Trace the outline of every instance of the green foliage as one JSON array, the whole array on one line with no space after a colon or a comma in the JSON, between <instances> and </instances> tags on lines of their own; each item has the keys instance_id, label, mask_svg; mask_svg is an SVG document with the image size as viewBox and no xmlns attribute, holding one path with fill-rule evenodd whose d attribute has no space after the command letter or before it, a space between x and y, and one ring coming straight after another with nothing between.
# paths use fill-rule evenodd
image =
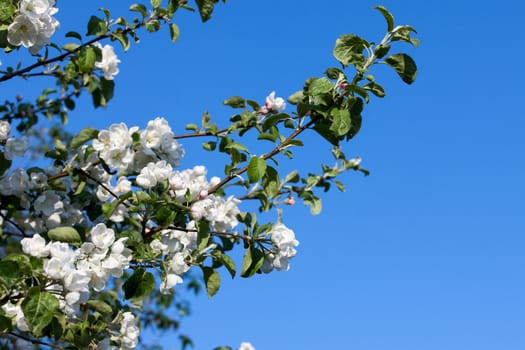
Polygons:
<instances>
[{"instance_id":1,"label":"green foliage","mask_svg":"<svg viewBox=\"0 0 525 350\"><path fill-rule=\"evenodd\" d=\"M233 220L238 226L217 228L207 214L216 209L207 204L199 215L194 208L212 198L253 203L260 212L277 211L280 223L283 205L293 205L300 198L315 216L322 211L321 193L336 187L343 192L346 188L339 176L348 171L370 172L361 167L361 157L347 158L341 147L360 132L366 104L386 96L386 90L371 72L378 63L391 66L405 83L412 84L417 77L417 67L413 59L405 53L391 53L399 42L417 46L420 42L411 36L416 32L411 26L396 26L393 15L383 6L375 7L386 20L387 32L378 45L355 34L345 34L336 39L333 55L339 67L328 66L323 75L309 78L287 100L292 107L286 111L278 103L272 108L267 101L236 96L225 99L223 104L234 109L230 118L217 121L206 111L199 122L185 125L189 133L174 138L200 138L203 150L219 153L224 161L224 176L204 190L181 189L165 177L149 187L140 187L141 168L113 169L92 140L99 138L99 131L88 126L75 135L65 132L63 126L83 95L90 94L94 107L106 107L114 97L118 80L107 76L100 67L103 53L98 43L117 40L125 51L140 41L140 33L168 30L171 42L177 42L181 32L174 20L176 11L193 10L185 0L151 0L145 4L137 3L129 7L131 19L112 16L108 9L101 9L102 15L89 17L86 35L71 30L64 35L70 41L61 46L50 44L56 51L45 49L32 65L9 67L0 73L0 84L18 77L29 78L41 71L54 80L54 87L42 91L33 102L20 97L0 105L0 118L13 126L12 133L36 137L40 145L32 150L34 158L51 164L57 170L50 175L42 164L27 170L21 181L35 181L42 175L41 184L25 189L23 195L0 191L0 214L4 225L1 231L3 257L0 261L0 304L21 308L30 331L23 334L30 340L45 347L55 343L66 349L97 348L100 340L112 336L116 340L123 314L129 310L141 310L141 326L179 332L180 318L190 313L189 307L177 294L162 294L157 284L168 279L171 264L179 264L188 288L197 293L204 287L209 298L218 293L221 281L219 269L234 277L250 278L265 270L279 249L272 240L273 223L261 224L256 214L247 211L235 212ZM76 249L89 240L94 223L102 222L116 234L110 241L122 240L120 250L129 249L130 263L121 276L111 279L104 290L100 286L79 304L79 317L70 318L62 308L67 292L64 280L46 273L47 254L28 256L21 247L20 240L33 234L24 219L35 216L44 221L44 212L37 208L50 192L64 199L66 205L81 209L85 225L60 223L49 230L44 224L38 231L47 242L61 242L60 249ZM280 166L283 158L293 159L304 144L303 134L311 130L325 141L333 156L332 165L320 164L317 169L298 169L285 174ZM15 49L7 41L7 28L18 11L18 1L0 0L0 45L7 53ZM190 251L181 262L161 245L185 244L175 236L181 232L194 235ZM0 332L18 334L15 316L0 308ZM210 20L218 0L195 0L202 22ZM0 140L0 177L13 173L13 162L6 158L5 140ZM101 179L100 174L125 178L132 185L121 191L116 189L113 182ZM45 135L38 135L41 116L61 124ZM142 142L139 132L131 134L131 150L136 151ZM234 258L236 249L244 249L244 256L239 271ZM182 349L194 345L189 337L179 334ZM80 249L83 255L89 250L102 249L92 242ZM166 309L176 310L174 315L164 313ZM192 275L193 267L203 273ZM162 159L161 151L155 157ZM312 167L318 161L312 158Z\"/></svg>"}]
</instances>

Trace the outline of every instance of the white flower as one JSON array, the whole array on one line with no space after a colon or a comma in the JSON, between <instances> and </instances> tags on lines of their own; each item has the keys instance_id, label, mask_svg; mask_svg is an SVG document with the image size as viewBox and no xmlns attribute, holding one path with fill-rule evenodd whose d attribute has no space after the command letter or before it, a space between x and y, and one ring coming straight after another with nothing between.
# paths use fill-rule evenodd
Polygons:
<instances>
[{"instance_id":1,"label":"white flower","mask_svg":"<svg viewBox=\"0 0 525 350\"><path fill-rule=\"evenodd\" d=\"M10 123L4 120L0 120L0 141L3 141L7 139L9 135L10 131Z\"/></svg>"},{"instance_id":2,"label":"white flower","mask_svg":"<svg viewBox=\"0 0 525 350\"><path fill-rule=\"evenodd\" d=\"M113 230L106 227L105 223L98 223L91 231L91 240L93 243L99 250L104 251L108 249L115 241L115 234Z\"/></svg>"},{"instance_id":3,"label":"white flower","mask_svg":"<svg viewBox=\"0 0 525 350\"><path fill-rule=\"evenodd\" d=\"M27 137L23 137L21 138L8 138L5 145L4 153L4 157L9 160L11 160L18 157L22 157L25 153L29 147L29 143Z\"/></svg>"},{"instance_id":4,"label":"white flower","mask_svg":"<svg viewBox=\"0 0 525 350\"><path fill-rule=\"evenodd\" d=\"M136 179L137 184L143 188L148 189L153 187L162 182L167 180L170 175L172 171L172 166L163 160L155 163L149 162L146 167L142 169Z\"/></svg>"},{"instance_id":5,"label":"white flower","mask_svg":"<svg viewBox=\"0 0 525 350\"><path fill-rule=\"evenodd\" d=\"M251 343L247 342L242 342L239 347L239 350L255 350L255 349Z\"/></svg>"},{"instance_id":6,"label":"white flower","mask_svg":"<svg viewBox=\"0 0 525 350\"><path fill-rule=\"evenodd\" d=\"M15 317L16 327L20 330L26 332L24 331L29 331L29 328L25 320L25 318L22 310L20 306L21 305L14 305L9 301L3 305L2 306L3 311L8 315L14 316Z\"/></svg>"},{"instance_id":7,"label":"white flower","mask_svg":"<svg viewBox=\"0 0 525 350\"><path fill-rule=\"evenodd\" d=\"M31 47L37 42L38 36L38 27L34 20L28 16L24 15L18 15L14 20L8 27L8 34L7 39L10 44L14 46L18 46L22 45L27 48Z\"/></svg>"},{"instance_id":8,"label":"white flower","mask_svg":"<svg viewBox=\"0 0 525 350\"><path fill-rule=\"evenodd\" d=\"M280 111L285 109L286 108L286 104L283 98L279 97L275 99L275 91L273 91L266 97L265 106L269 112L270 111L274 113L278 113Z\"/></svg>"},{"instance_id":9,"label":"white flower","mask_svg":"<svg viewBox=\"0 0 525 350\"><path fill-rule=\"evenodd\" d=\"M30 238L24 238L21 240L22 250L28 255L36 257L40 257L40 258L49 256L49 248L44 238L42 238L39 234L35 234Z\"/></svg>"},{"instance_id":10,"label":"white flower","mask_svg":"<svg viewBox=\"0 0 525 350\"><path fill-rule=\"evenodd\" d=\"M23 14L33 18L38 18L48 12L50 8L50 3L46 0L22 0L20 3L20 12Z\"/></svg>"},{"instance_id":11,"label":"white flower","mask_svg":"<svg viewBox=\"0 0 525 350\"><path fill-rule=\"evenodd\" d=\"M55 213L59 213L63 211L64 205L62 201L60 196L58 196L54 190L48 190L39 195L39 197L35 200L34 205L34 209L38 212L42 213L48 217Z\"/></svg>"},{"instance_id":12,"label":"white flower","mask_svg":"<svg viewBox=\"0 0 525 350\"><path fill-rule=\"evenodd\" d=\"M264 267L262 268L263 272L270 272L272 266L278 270L289 270L290 266L289 263L289 259L293 258L296 254L295 247L300 244L295 238L294 232L281 223L277 223L272 229L270 233L272 243L275 251L267 256L266 258Z\"/></svg>"},{"instance_id":13,"label":"white flower","mask_svg":"<svg viewBox=\"0 0 525 350\"><path fill-rule=\"evenodd\" d=\"M121 62L117 57L112 46L108 44L103 47L98 42L94 45L101 49L102 56L102 60L95 63L95 66L103 71L104 77L107 80L113 80L115 75L119 74L119 70L117 64Z\"/></svg>"},{"instance_id":14,"label":"white flower","mask_svg":"<svg viewBox=\"0 0 525 350\"><path fill-rule=\"evenodd\" d=\"M168 274L165 279L161 282L160 287L160 292L163 294L168 294L172 292L172 288L177 284L179 284L183 282L183 280L179 275L175 274Z\"/></svg>"},{"instance_id":15,"label":"white flower","mask_svg":"<svg viewBox=\"0 0 525 350\"><path fill-rule=\"evenodd\" d=\"M138 339L140 331L137 325L135 318L132 313L126 312L122 314L123 318L121 321L120 336L121 350L127 350L134 349L138 344Z\"/></svg>"}]
</instances>

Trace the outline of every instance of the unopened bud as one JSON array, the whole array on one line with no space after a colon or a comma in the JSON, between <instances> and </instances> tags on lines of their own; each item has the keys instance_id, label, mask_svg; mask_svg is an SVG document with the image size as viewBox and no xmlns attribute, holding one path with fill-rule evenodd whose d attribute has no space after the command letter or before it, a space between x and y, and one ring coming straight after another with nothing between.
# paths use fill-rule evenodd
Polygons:
<instances>
[{"instance_id":1,"label":"unopened bud","mask_svg":"<svg viewBox=\"0 0 525 350\"><path fill-rule=\"evenodd\" d=\"M208 192L207 190L201 190L199 194L199 198L201 199L205 199L207 198L209 193Z\"/></svg>"},{"instance_id":2,"label":"unopened bud","mask_svg":"<svg viewBox=\"0 0 525 350\"><path fill-rule=\"evenodd\" d=\"M285 201L285 204L289 205L293 205L295 204L295 200L293 196L289 196L285 199L284 203Z\"/></svg>"}]
</instances>

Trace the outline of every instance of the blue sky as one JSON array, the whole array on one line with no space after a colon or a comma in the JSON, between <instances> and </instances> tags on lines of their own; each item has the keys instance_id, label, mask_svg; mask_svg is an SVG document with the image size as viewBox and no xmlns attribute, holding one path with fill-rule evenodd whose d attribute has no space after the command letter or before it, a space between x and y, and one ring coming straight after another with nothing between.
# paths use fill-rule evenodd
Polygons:
<instances>
[{"instance_id":1,"label":"blue sky","mask_svg":"<svg viewBox=\"0 0 525 350\"><path fill-rule=\"evenodd\" d=\"M422 43L417 50L402 45L397 49L411 53L420 68L417 80L411 87L402 83L393 72L381 66L374 74L387 90L387 98L372 101L365 110L363 130L345 149L346 155L359 155L372 174L368 178L354 172L344 177L348 192L329 192L323 199L323 213L313 218L302 205L284 209L284 222L293 229L301 243L290 271L231 281L225 273L219 295L208 301L204 295L192 300L193 315L184 321L182 330L193 337L198 350L250 341L259 350L353 349L358 350L430 350L497 349L516 350L525 348L525 234L523 216L525 195L523 153L525 149L523 110L525 71L520 61L524 52L522 32L524 5L518 1L481 2L455 1L322 1L232 0L217 7L212 21L201 25L196 14L182 13L178 21L182 33L178 43L170 44L166 33L141 35L141 42L126 53L119 53L121 73L116 77L116 97L106 110L92 110L88 97L71 116L71 131L90 125L101 128L120 121L143 126L155 116L165 116L176 131L182 132L185 124L199 119L205 109L218 121L226 123L231 111L220 106L224 98L237 94L262 101L271 90L284 97L300 89L305 79L337 64L331 54L336 37L344 33L357 33L372 41L380 41L386 28L382 16L371 7L382 4L392 11L398 24L409 24L417 29ZM109 7L103 0L77 3L60 2L57 17L63 25L57 37L72 29L83 32L89 15L101 6ZM316 170L320 161L329 162L328 146L309 136L310 143L290 167ZM185 141L185 165L210 164L210 174L221 174L220 163L198 149L200 142ZM169 348L175 336L166 333L161 340ZM15 82L12 89L26 89L22 83Z\"/></svg>"}]
</instances>

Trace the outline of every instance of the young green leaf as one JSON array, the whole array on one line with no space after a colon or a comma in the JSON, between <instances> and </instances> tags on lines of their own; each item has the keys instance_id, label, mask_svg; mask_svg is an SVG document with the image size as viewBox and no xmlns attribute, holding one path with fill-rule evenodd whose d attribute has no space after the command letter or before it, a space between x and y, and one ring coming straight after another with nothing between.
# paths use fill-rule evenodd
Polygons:
<instances>
[{"instance_id":1,"label":"young green leaf","mask_svg":"<svg viewBox=\"0 0 525 350\"><path fill-rule=\"evenodd\" d=\"M178 40L179 36L180 33L179 28L175 23L171 23L169 26L170 32L171 41L174 42L175 42Z\"/></svg>"},{"instance_id":2,"label":"young green leaf","mask_svg":"<svg viewBox=\"0 0 525 350\"><path fill-rule=\"evenodd\" d=\"M207 292L208 298L210 298L215 295L218 291L220 287L220 276L218 272L214 269L210 267L202 266L202 269Z\"/></svg>"},{"instance_id":3,"label":"young green leaf","mask_svg":"<svg viewBox=\"0 0 525 350\"><path fill-rule=\"evenodd\" d=\"M390 33L394 28L394 19L393 15L385 8L386 7L380 6L373 7L381 12L387 23L387 29Z\"/></svg>"},{"instance_id":4,"label":"young green leaf","mask_svg":"<svg viewBox=\"0 0 525 350\"><path fill-rule=\"evenodd\" d=\"M99 132L98 130L92 127L88 127L83 129L72 139L70 147L71 149L75 149L89 141L97 137Z\"/></svg>"},{"instance_id":5,"label":"young green leaf","mask_svg":"<svg viewBox=\"0 0 525 350\"><path fill-rule=\"evenodd\" d=\"M403 53L399 54L394 54L386 58L385 57L385 62L393 68L394 68L403 81L408 84L412 84L415 81L417 73L417 68L416 64L412 58L406 54Z\"/></svg>"},{"instance_id":6,"label":"young green leaf","mask_svg":"<svg viewBox=\"0 0 525 350\"><path fill-rule=\"evenodd\" d=\"M48 231L48 236L50 240L68 243L79 243L82 241L80 235L76 229L72 227L68 227L64 226L65 227L59 227L52 229Z\"/></svg>"},{"instance_id":7,"label":"young green leaf","mask_svg":"<svg viewBox=\"0 0 525 350\"><path fill-rule=\"evenodd\" d=\"M257 157L252 157L249 163L248 168L247 175L250 183L254 183L261 179L264 174L266 170L267 165L265 160L261 158Z\"/></svg>"},{"instance_id":8,"label":"young green leaf","mask_svg":"<svg viewBox=\"0 0 525 350\"><path fill-rule=\"evenodd\" d=\"M39 287L32 287L21 305L22 310L26 321L35 337L42 337L44 328L52 321L55 312L59 310L59 302L56 297L49 293L40 291Z\"/></svg>"}]
</instances>

